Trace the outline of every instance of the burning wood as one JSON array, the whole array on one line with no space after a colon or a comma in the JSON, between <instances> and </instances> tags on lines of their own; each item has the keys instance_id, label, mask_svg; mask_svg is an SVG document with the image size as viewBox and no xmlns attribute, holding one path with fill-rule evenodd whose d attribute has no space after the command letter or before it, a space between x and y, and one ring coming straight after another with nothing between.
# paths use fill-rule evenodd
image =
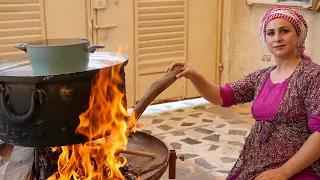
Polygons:
<instances>
[{"instance_id":1,"label":"burning wood","mask_svg":"<svg viewBox=\"0 0 320 180\"><path fill-rule=\"evenodd\" d=\"M62 152L61 150L52 150L52 148L38 148L36 151L36 155L35 160L36 158L35 167L35 174L33 178L34 179L40 180L44 180L48 178L57 171L58 168L57 163L59 156ZM123 167L119 168L120 171L126 180L137 180L139 176L138 175L133 169L131 165L127 164L126 163ZM105 174L109 174L108 169L104 169L102 173ZM123 157L119 157L119 161L123 161ZM68 180L77 180L75 179L77 178L73 177ZM58 179L64 179L64 177L58 177ZM95 179L97 178L93 178L91 179Z\"/></svg>"}]
</instances>

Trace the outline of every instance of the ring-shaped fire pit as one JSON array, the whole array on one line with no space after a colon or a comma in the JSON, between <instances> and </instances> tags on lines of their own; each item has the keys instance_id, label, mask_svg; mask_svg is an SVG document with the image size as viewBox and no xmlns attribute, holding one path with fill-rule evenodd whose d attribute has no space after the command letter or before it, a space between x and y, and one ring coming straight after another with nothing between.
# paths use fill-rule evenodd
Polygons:
<instances>
[{"instance_id":1,"label":"ring-shaped fire pit","mask_svg":"<svg viewBox=\"0 0 320 180\"><path fill-rule=\"evenodd\" d=\"M165 144L160 140L153 136L142 132L137 131L136 133L131 133L128 140L127 148L131 150L135 150L145 152L150 152L155 154L155 158L144 157L133 155L125 154L125 156L135 172L137 172L140 176L141 180L156 180L160 178L163 174L168 166L169 158L169 150Z\"/></svg>"}]
</instances>

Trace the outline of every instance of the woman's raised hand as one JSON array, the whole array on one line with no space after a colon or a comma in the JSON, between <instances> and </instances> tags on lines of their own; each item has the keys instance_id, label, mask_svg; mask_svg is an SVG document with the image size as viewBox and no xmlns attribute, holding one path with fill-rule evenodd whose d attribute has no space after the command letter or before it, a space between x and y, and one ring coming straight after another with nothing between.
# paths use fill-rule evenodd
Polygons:
<instances>
[{"instance_id":1,"label":"woman's raised hand","mask_svg":"<svg viewBox=\"0 0 320 180\"><path fill-rule=\"evenodd\" d=\"M175 62L174 62L166 68L165 72L171 71L175 66L179 66L183 67L181 72L176 75L176 78L179 78L184 77L189 79L196 73L194 69L192 69L189 65L188 67L187 62L183 61L177 61Z\"/></svg>"}]
</instances>

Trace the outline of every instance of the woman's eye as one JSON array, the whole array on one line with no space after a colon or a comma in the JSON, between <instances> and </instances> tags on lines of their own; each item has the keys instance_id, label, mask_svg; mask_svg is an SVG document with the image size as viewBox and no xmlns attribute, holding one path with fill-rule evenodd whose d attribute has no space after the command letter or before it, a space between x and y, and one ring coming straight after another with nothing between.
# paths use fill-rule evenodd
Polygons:
<instances>
[{"instance_id":1,"label":"woman's eye","mask_svg":"<svg viewBox=\"0 0 320 180\"><path fill-rule=\"evenodd\" d=\"M281 30L280 32L283 34L290 32L287 30Z\"/></svg>"},{"instance_id":2,"label":"woman's eye","mask_svg":"<svg viewBox=\"0 0 320 180\"><path fill-rule=\"evenodd\" d=\"M268 32L267 35L269 36L273 36L274 34L274 32Z\"/></svg>"}]
</instances>

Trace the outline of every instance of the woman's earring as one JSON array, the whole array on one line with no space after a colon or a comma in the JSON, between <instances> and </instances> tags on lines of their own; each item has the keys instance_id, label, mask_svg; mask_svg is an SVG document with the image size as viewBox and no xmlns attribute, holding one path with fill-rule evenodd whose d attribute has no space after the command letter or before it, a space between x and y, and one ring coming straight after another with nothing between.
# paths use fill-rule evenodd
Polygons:
<instances>
[{"instance_id":1,"label":"woman's earring","mask_svg":"<svg viewBox=\"0 0 320 180\"><path fill-rule=\"evenodd\" d=\"M266 46L262 49L263 58L262 56L262 61L266 61L269 62L271 59L271 55L266 55L264 52L264 50Z\"/></svg>"}]
</instances>

